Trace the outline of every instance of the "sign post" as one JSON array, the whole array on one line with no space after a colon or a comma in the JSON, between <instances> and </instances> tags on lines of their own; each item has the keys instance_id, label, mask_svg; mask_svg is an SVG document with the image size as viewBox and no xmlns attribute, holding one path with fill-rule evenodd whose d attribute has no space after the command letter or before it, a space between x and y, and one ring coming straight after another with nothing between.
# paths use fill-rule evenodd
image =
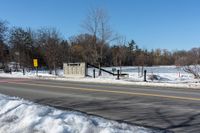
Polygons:
<instances>
[{"instance_id":1,"label":"sign post","mask_svg":"<svg viewBox=\"0 0 200 133\"><path fill-rule=\"evenodd\" d=\"M38 59L33 59L33 64L36 69L36 74L38 77Z\"/></svg>"}]
</instances>

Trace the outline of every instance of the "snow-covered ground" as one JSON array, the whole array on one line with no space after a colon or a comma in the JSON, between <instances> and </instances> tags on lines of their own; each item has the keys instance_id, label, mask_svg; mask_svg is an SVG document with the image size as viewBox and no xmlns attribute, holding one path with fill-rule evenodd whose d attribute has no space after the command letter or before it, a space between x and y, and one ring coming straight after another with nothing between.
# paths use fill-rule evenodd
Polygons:
<instances>
[{"instance_id":1,"label":"snow-covered ground","mask_svg":"<svg viewBox=\"0 0 200 133\"><path fill-rule=\"evenodd\" d=\"M3 133L150 133L163 132L158 130L154 130L142 127L130 125L124 123L120 123L102 118L94 116L90 116L79 112L69 111L64 111L56 109L51 107L39 105L25 100L0 94L0 132Z\"/></svg>"},{"instance_id":2,"label":"snow-covered ground","mask_svg":"<svg viewBox=\"0 0 200 133\"><path fill-rule=\"evenodd\" d=\"M59 70L58 72L58 76L48 74L48 71L39 71L38 76L36 76L36 72L34 71L26 72L26 75L23 75L22 72L14 72L11 74L0 73L0 77L8 77L29 78L39 78L43 79L62 80L72 81L89 82L105 83L118 84L136 85L153 86L178 87L191 88L193 88L200 89L200 80L196 79L194 79L193 75L187 73L182 70L182 68L174 66L158 66L154 67L144 67L144 70L147 70L147 82L143 82L144 78L141 74L141 67L139 71L137 67L122 67L122 73L125 73L129 75L125 77L121 77L120 80L116 80L116 76L113 76L104 72L103 71L101 76L97 76L98 74L98 70L96 69L96 79L92 78L93 72L93 68L89 68L88 71L88 75L92 76L91 77L81 78L64 78L63 71L64 70ZM117 69L121 69L118 67L107 67L106 70L112 71L113 68ZM153 81L151 78L153 74Z\"/></svg>"}]
</instances>

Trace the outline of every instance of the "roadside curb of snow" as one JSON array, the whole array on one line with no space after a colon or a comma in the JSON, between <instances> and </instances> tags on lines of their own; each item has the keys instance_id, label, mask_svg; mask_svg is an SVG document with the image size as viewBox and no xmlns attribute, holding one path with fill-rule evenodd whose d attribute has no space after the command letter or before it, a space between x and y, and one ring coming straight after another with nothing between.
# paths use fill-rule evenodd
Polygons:
<instances>
[{"instance_id":1,"label":"roadside curb of snow","mask_svg":"<svg viewBox=\"0 0 200 133\"><path fill-rule=\"evenodd\" d=\"M0 75L0 77L9 78L15 78L32 79L37 79L50 80L67 81L74 82L91 83L107 84L122 85L133 85L138 86L155 87L162 87L175 88L179 88L196 89L200 89L200 81L197 83L170 83L158 82L154 82L146 81L148 82L138 81L129 81L121 79L121 80L114 79L100 78L67 78L55 76L43 76L39 75L38 77L28 76L23 76L19 77L15 76L4 76Z\"/></svg>"},{"instance_id":2,"label":"roadside curb of snow","mask_svg":"<svg viewBox=\"0 0 200 133\"><path fill-rule=\"evenodd\" d=\"M33 77L29 77L32 79L42 79L51 80L66 81L75 82L92 83L106 84L123 85L134 85L138 86L155 87L162 87L177 88L181 88L196 89L200 89L200 82L198 83L170 83L158 82L154 82L146 81L148 82L138 81L127 81L122 79L122 80L113 79L109 79L95 78L96 79L90 78L67 78L61 77L43 77L41 76L37 78Z\"/></svg>"}]
</instances>

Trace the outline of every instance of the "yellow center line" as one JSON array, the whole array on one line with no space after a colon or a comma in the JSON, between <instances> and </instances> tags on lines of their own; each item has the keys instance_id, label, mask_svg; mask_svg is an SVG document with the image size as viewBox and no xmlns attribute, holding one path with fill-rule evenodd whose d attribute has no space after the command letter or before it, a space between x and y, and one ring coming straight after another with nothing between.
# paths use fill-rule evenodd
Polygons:
<instances>
[{"instance_id":1,"label":"yellow center line","mask_svg":"<svg viewBox=\"0 0 200 133\"><path fill-rule=\"evenodd\" d=\"M112 93L119 94L134 95L144 96L155 97L168 98L173 99L188 100L196 101L200 101L200 98L183 97L178 96L174 96L164 95L158 94L142 93L133 92L125 91L115 91L111 90L99 89L95 89L91 88L93 89L86 88L74 87L60 86L50 85L40 84L24 83L14 82L10 82L8 83L19 84L34 86L46 87L57 88L61 88L73 90L87 91L92 92L103 92Z\"/></svg>"}]
</instances>

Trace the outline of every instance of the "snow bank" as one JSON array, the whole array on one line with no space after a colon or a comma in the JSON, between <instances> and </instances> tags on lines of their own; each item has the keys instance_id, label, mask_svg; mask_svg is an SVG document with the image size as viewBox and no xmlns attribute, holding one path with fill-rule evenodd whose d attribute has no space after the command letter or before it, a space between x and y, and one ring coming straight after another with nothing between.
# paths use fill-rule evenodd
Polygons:
<instances>
[{"instance_id":1,"label":"snow bank","mask_svg":"<svg viewBox=\"0 0 200 133\"><path fill-rule=\"evenodd\" d=\"M39 105L31 102L27 101L14 97L10 97L0 94L0 132L3 133L60 133L149 133L162 132L149 129L142 127L129 125L124 123L119 123L114 121L108 120L98 117L90 116L82 113L70 111L64 111L56 109L51 107Z\"/></svg>"},{"instance_id":2,"label":"snow bank","mask_svg":"<svg viewBox=\"0 0 200 133\"><path fill-rule=\"evenodd\" d=\"M104 72L103 71L101 76L98 76L98 70L96 70L96 79L92 78L93 73L93 69L91 68L88 69L88 75L91 75L91 77L81 78L64 78L63 74L63 70L59 70L58 72L58 76L48 74L48 71L39 71L38 76L36 76L36 72L34 71L26 72L26 76L25 74L24 76L22 72L14 72L11 74L0 73L0 77L6 77L25 78L48 79L57 80L85 82L102 83L119 84L134 85L155 86L174 87L187 88L191 88L200 89L200 80L196 79L194 79L193 75L189 74L185 72L180 68L178 68L175 66L159 66L155 67L146 67L143 69L147 70L147 81L149 82L143 82L144 77L139 73L138 72L138 68L136 67L122 67L122 73L125 73L129 75L128 77L121 77L120 80L116 80L116 76L113 76ZM113 67L107 67L103 69L105 69L111 72ZM154 78L149 78L153 76L154 74ZM118 69L120 68L116 67L114 68Z\"/></svg>"}]
</instances>

